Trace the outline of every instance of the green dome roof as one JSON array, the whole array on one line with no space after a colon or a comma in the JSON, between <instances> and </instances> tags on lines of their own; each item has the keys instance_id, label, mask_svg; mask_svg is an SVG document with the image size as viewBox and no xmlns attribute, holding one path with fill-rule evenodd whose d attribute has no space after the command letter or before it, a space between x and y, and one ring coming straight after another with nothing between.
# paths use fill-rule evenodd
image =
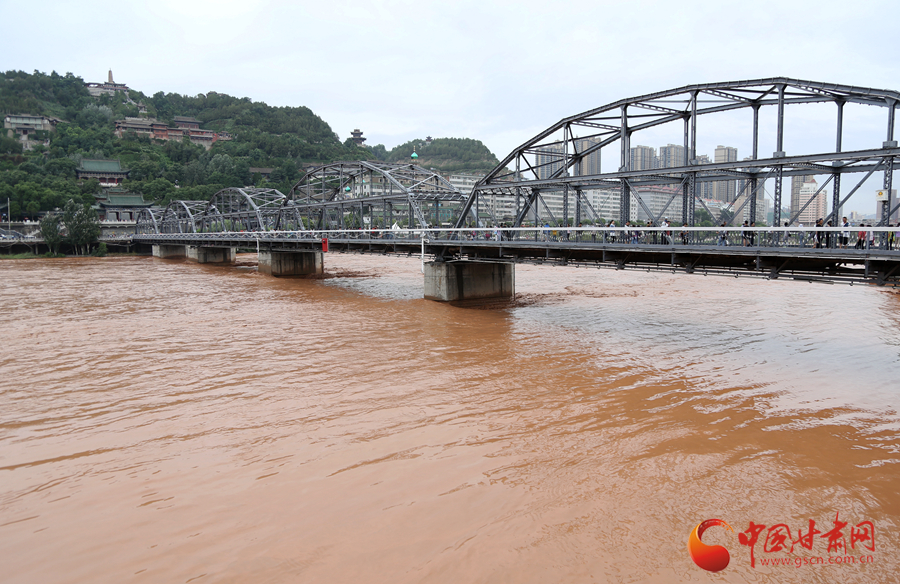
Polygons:
<instances>
[{"instance_id":1,"label":"green dome roof","mask_svg":"<svg viewBox=\"0 0 900 584\"><path fill-rule=\"evenodd\" d=\"M416 159L419 157L415 151L411 154L411 158Z\"/></svg>"}]
</instances>

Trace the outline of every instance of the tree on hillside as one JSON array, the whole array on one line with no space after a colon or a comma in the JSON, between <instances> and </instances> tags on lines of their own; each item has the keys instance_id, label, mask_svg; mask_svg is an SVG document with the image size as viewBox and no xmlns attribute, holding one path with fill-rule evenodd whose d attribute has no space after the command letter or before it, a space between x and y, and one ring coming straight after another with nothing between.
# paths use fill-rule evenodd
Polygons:
<instances>
[{"instance_id":1,"label":"tree on hillside","mask_svg":"<svg viewBox=\"0 0 900 584\"><path fill-rule=\"evenodd\" d=\"M223 186L263 185L287 192L307 165L370 159L407 162L415 146L421 165L445 171L485 172L496 164L496 157L478 140L442 138L425 147L421 139L389 151L382 145L361 148L350 140L343 142L323 119L306 107L273 107L264 103L214 92L192 96L158 92L150 97L136 90L92 98L80 76L9 71L0 73L0 111L51 116L61 119L47 135L51 145L23 152L21 142L0 132L0 198L9 197L13 216L29 216L63 207L70 197L77 204L92 202L101 189L96 179L77 180L76 171L83 159L117 159L131 174L122 186L162 204L175 199L206 198ZM177 115L197 118L204 129L228 133L207 149L188 140L165 141L132 132L120 137L115 132L115 121L128 116L138 116L136 101L146 106L148 115L171 125ZM255 179L249 168L274 168L268 180Z\"/></svg>"},{"instance_id":2,"label":"tree on hillside","mask_svg":"<svg viewBox=\"0 0 900 584\"><path fill-rule=\"evenodd\" d=\"M418 156L417 164L427 168L433 167L445 171L463 171L474 172L490 170L498 164L499 160L481 141L467 138L436 138L429 145L423 140L413 140L393 148L384 159L388 162L408 162L414 150Z\"/></svg>"},{"instance_id":3,"label":"tree on hillside","mask_svg":"<svg viewBox=\"0 0 900 584\"><path fill-rule=\"evenodd\" d=\"M372 152L377 160L382 161L386 161L388 156L388 152L383 144L379 144L372 147Z\"/></svg>"},{"instance_id":4,"label":"tree on hillside","mask_svg":"<svg viewBox=\"0 0 900 584\"><path fill-rule=\"evenodd\" d=\"M21 142L14 138L8 137L5 132L0 137L0 154L21 154L23 149Z\"/></svg>"}]
</instances>

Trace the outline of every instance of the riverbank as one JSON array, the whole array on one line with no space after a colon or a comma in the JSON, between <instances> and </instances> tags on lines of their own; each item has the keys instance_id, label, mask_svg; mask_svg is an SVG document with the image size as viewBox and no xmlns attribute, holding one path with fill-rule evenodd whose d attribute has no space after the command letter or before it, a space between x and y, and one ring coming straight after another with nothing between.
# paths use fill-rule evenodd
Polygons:
<instances>
[{"instance_id":1,"label":"riverbank","mask_svg":"<svg viewBox=\"0 0 900 584\"><path fill-rule=\"evenodd\" d=\"M111 253L82 255L66 254L52 254L48 252L41 254L37 254L29 252L14 254L0 254L0 260L46 259L76 258L81 259L93 257L144 257L150 255L146 253L129 252L125 253Z\"/></svg>"}]
</instances>

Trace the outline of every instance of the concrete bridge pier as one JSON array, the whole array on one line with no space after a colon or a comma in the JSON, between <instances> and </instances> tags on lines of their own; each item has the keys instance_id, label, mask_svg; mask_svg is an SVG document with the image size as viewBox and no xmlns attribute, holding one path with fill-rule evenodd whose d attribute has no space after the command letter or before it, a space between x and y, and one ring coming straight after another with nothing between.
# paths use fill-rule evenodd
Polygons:
<instances>
[{"instance_id":1,"label":"concrete bridge pier","mask_svg":"<svg viewBox=\"0 0 900 584\"><path fill-rule=\"evenodd\" d=\"M264 251L260 250L258 254L258 269L259 273L280 277L319 275L323 274L323 251Z\"/></svg>"},{"instance_id":2,"label":"concrete bridge pier","mask_svg":"<svg viewBox=\"0 0 900 584\"><path fill-rule=\"evenodd\" d=\"M424 285L424 299L447 302L474 300L511 299L515 294L515 267L514 263L457 261L429 262L425 264Z\"/></svg>"},{"instance_id":3,"label":"concrete bridge pier","mask_svg":"<svg viewBox=\"0 0 900 584\"><path fill-rule=\"evenodd\" d=\"M236 258L236 249L231 247L185 246L187 258L200 264L213 263L225 263L227 264L234 263Z\"/></svg>"},{"instance_id":4,"label":"concrete bridge pier","mask_svg":"<svg viewBox=\"0 0 900 584\"><path fill-rule=\"evenodd\" d=\"M185 245L176 245L154 244L152 246L152 256L160 258L186 257Z\"/></svg>"}]
</instances>

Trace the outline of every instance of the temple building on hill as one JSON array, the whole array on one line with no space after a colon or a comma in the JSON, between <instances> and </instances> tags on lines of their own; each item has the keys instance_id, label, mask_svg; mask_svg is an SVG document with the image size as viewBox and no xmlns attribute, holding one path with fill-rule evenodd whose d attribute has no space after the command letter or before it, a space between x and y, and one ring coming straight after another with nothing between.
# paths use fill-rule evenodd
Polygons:
<instances>
[{"instance_id":1,"label":"temple building on hill","mask_svg":"<svg viewBox=\"0 0 900 584\"><path fill-rule=\"evenodd\" d=\"M101 221L123 222L128 223L136 221L138 214L142 209L151 207L152 203L144 201L142 194L130 192L120 187L111 187L96 195L93 207L98 211Z\"/></svg>"},{"instance_id":2,"label":"temple building on hill","mask_svg":"<svg viewBox=\"0 0 900 584\"><path fill-rule=\"evenodd\" d=\"M113 95L117 92L128 92L129 89L127 85L114 82L112 70L109 70L108 77L108 81L104 83L89 82L84 84L92 97L98 97L105 94L108 95Z\"/></svg>"},{"instance_id":3,"label":"temple building on hill","mask_svg":"<svg viewBox=\"0 0 900 584\"><path fill-rule=\"evenodd\" d=\"M351 133L351 140L358 146L362 146L366 139L363 135L363 132L359 129L354 129Z\"/></svg>"},{"instance_id":4,"label":"temple building on hill","mask_svg":"<svg viewBox=\"0 0 900 584\"><path fill-rule=\"evenodd\" d=\"M179 128L196 129L200 129L200 120L190 117L178 116L174 116L174 122L175 126Z\"/></svg>"},{"instance_id":5,"label":"temple building on hill","mask_svg":"<svg viewBox=\"0 0 900 584\"><path fill-rule=\"evenodd\" d=\"M108 160L84 159L76 169L76 176L79 181L94 179L98 180L101 186L106 187L113 187L122 183L127 177L130 171L122 169L119 160Z\"/></svg>"},{"instance_id":6,"label":"temple building on hill","mask_svg":"<svg viewBox=\"0 0 900 584\"><path fill-rule=\"evenodd\" d=\"M21 141L25 150L31 150L36 144L44 144L49 145L49 132L54 131L57 123L61 121L60 119L44 116L38 116L23 114L9 114L4 116L4 127L7 131L7 136L11 138L16 138Z\"/></svg>"},{"instance_id":7,"label":"temple building on hill","mask_svg":"<svg viewBox=\"0 0 900 584\"><path fill-rule=\"evenodd\" d=\"M115 122L116 128L116 135L121 138L130 131L138 136L144 136L159 140L175 140L180 141L186 138L195 144L201 145L208 150L219 140L232 140L231 135L225 132L219 133L199 128L200 121L193 118L177 116L173 119L177 127L171 127L164 123L152 118L139 118L129 117Z\"/></svg>"}]
</instances>

